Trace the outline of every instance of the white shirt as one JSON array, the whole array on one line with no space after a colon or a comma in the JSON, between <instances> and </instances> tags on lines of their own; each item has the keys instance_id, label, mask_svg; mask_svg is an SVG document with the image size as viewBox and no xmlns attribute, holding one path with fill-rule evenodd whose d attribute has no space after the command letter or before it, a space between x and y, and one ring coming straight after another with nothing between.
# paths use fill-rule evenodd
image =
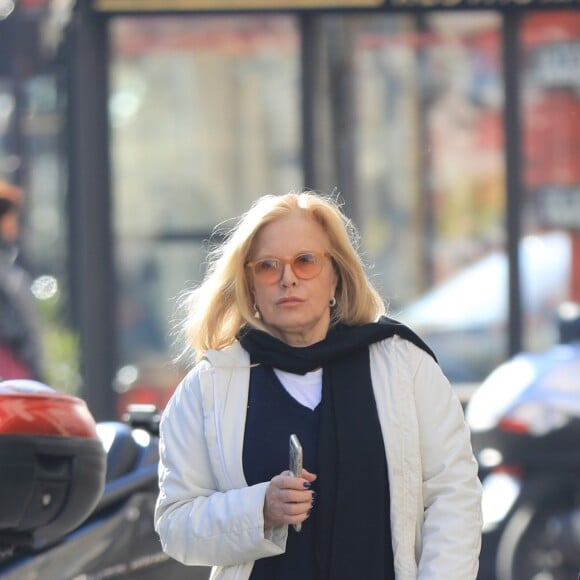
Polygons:
<instances>
[{"instance_id":1,"label":"white shirt","mask_svg":"<svg viewBox=\"0 0 580 580\"><path fill-rule=\"evenodd\" d=\"M309 372L304 375L294 374L274 368L274 372L287 392L302 405L313 410L317 407L321 400L322 390L322 368Z\"/></svg>"}]
</instances>

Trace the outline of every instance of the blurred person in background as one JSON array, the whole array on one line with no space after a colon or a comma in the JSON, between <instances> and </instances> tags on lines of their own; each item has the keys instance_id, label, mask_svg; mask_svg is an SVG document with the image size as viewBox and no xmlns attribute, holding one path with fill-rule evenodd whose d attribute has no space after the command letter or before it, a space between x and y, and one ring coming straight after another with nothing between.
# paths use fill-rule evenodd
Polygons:
<instances>
[{"instance_id":1,"label":"blurred person in background","mask_svg":"<svg viewBox=\"0 0 580 580\"><path fill-rule=\"evenodd\" d=\"M198 364L185 378L165 409L161 423L159 494L154 521L165 552L185 564L214 566L210 579L230 580L474 580L477 574L481 532L481 488L461 405L427 345L407 327L385 316L385 305L367 277L357 250L354 228L333 199L305 192L259 198L211 255L205 281L189 295L185 328ZM291 433L297 434L304 450L304 470L299 477L288 471L288 440ZM301 523L300 533L291 527Z\"/></svg>"},{"instance_id":2,"label":"blurred person in background","mask_svg":"<svg viewBox=\"0 0 580 580\"><path fill-rule=\"evenodd\" d=\"M21 188L0 180L0 380L17 378L42 379L42 363L39 316L31 289L31 278L16 262L18 251L17 243L20 233L20 214L23 202L23 193Z\"/></svg>"}]
</instances>

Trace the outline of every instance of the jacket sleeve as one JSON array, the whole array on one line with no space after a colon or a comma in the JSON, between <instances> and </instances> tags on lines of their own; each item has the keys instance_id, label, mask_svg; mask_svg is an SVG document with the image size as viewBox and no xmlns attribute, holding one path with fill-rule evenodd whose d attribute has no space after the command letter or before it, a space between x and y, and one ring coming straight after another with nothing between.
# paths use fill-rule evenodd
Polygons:
<instances>
[{"instance_id":1,"label":"jacket sleeve","mask_svg":"<svg viewBox=\"0 0 580 580\"><path fill-rule=\"evenodd\" d=\"M463 410L458 399L440 368L431 357L413 348L417 353L414 382L422 468L424 515L422 530L422 546L418 569L418 580L472 580L477 576L481 538L482 517L481 512L481 486L477 473L477 464L472 452L469 430L465 422Z\"/></svg>"},{"instance_id":2,"label":"jacket sleeve","mask_svg":"<svg viewBox=\"0 0 580 580\"><path fill-rule=\"evenodd\" d=\"M159 492L155 510L155 528L160 538L163 549L168 555L187 565L227 566L252 561L259 558L280 554L284 551L287 534L287 525L264 532L263 507L267 483L233 489L219 490L212 470L204 433L204 417L201 401L198 366L181 383L170 400L162 416L160 430Z\"/></svg>"}]
</instances>

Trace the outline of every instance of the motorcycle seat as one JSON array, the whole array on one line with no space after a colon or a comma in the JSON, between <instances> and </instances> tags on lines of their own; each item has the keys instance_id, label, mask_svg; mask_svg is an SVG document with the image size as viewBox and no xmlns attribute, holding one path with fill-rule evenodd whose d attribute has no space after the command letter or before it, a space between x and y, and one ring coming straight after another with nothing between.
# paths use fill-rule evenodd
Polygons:
<instances>
[{"instance_id":1,"label":"motorcycle seat","mask_svg":"<svg viewBox=\"0 0 580 580\"><path fill-rule=\"evenodd\" d=\"M140 457L142 450L133 436L131 427L123 423L111 421L97 424L97 432L107 452L107 463L106 482L109 482L129 473L136 465Z\"/></svg>"}]
</instances>

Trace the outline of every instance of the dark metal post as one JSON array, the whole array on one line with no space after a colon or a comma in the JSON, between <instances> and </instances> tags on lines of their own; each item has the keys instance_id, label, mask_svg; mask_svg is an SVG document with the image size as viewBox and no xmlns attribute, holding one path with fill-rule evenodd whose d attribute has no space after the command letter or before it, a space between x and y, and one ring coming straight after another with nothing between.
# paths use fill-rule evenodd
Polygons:
<instances>
[{"instance_id":1,"label":"dark metal post","mask_svg":"<svg viewBox=\"0 0 580 580\"><path fill-rule=\"evenodd\" d=\"M301 74L302 78L301 89L302 149L303 184L308 189L317 189L318 179L315 160L316 150L315 132L316 118L314 89L316 85L316 68L314 56L316 52L316 27L311 15L302 14L300 18L301 60Z\"/></svg>"},{"instance_id":2,"label":"dark metal post","mask_svg":"<svg viewBox=\"0 0 580 580\"><path fill-rule=\"evenodd\" d=\"M333 146L335 174L338 188L345 203L345 211L358 227L360 227L360 214L358 201L355 142L356 138L355 75L355 45L356 26L341 16L333 23L333 29L329 29L329 40L330 92L332 107Z\"/></svg>"},{"instance_id":3,"label":"dark metal post","mask_svg":"<svg viewBox=\"0 0 580 580\"><path fill-rule=\"evenodd\" d=\"M91 11L87 0L82 0L76 3L68 35L68 48L70 59L69 84L70 111L69 124L70 147L69 190L70 216L71 288L76 322L80 333L82 393L97 420L112 419L116 414L116 398L113 389L113 382L116 366L116 341L114 276L112 238L108 114L108 51L106 18Z\"/></svg>"},{"instance_id":4,"label":"dark metal post","mask_svg":"<svg viewBox=\"0 0 580 580\"><path fill-rule=\"evenodd\" d=\"M332 192L337 184L334 148L335 138L330 99L330 74L328 40L324 19L320 15L305 12L300 15L301 59L302 86L301 97L303 185L308 188L327 193Z\"/></svg>"},{"instance_id":5,"label":"dark metal post","mask_svg":"<svg viewBox=\"0 0 580 580\"><path fill-rule=\"evenodd\" d=\"M505 13L503 19L503 69L505 93L504 114L504 127L505 135L507 215L507 251L509 263L509 334L508 343L509 355L513 355L522 350L522 308L519 245L521 234L521 226L520 222L522 189L521 173L522 169L521 158L520 87L520 50L518 37L520 16L516 11Z\"/></svg>"}]
</instances>

